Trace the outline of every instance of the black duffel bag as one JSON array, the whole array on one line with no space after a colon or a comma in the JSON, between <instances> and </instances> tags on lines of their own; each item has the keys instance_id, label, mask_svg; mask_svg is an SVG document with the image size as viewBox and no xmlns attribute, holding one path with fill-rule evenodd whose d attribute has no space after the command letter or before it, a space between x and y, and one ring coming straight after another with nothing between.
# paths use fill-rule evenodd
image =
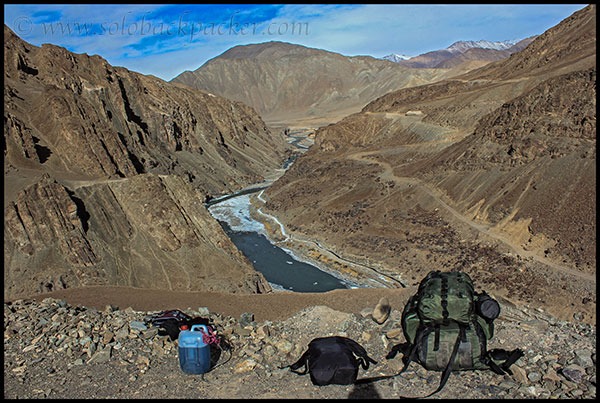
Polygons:
<instances>
[{"instance_id":1,"label":"black duffel bag","mask_svg":"<svg viewBox=\"0 0 600 403\"><path fill-rule=\"evenodd\" d=\"M331 337L316 338L309 343L308 349L296 363L287 366L282 368L289 367L293 372L303 375L309 372L311 380L314 385L322 386L331 384L346 385L355 383L358 375L359 365L366 371L369 367L370 363L376 364L376 361L369 357L365 349L359 344L353 340L342 336L329 336ZM304 366L304 371L300 372L298 369Z\"/></svg>"}]
</instances>

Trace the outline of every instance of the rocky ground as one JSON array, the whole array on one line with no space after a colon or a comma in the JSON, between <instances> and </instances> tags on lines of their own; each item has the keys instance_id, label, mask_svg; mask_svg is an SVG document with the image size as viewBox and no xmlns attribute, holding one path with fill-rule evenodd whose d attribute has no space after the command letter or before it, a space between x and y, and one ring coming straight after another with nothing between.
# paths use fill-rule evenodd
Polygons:
<instances>
[{"instance_id":1,"label":"rocky ground","mask_svg":"<svg viewBox=\"0 0 600 403\"><path fill-rule=\"evenodd\" d=\"M71 304L59 299L40 298L4 302L4 398L395 398L401 396L425 396L437 387L441 374L425 370L414 362L402 376L361 386L334 385L319 387L312 385L309 376L301 376L279 367L295 362L313 338L334 335L346 336L359 342L378 363L366 371L360 370L358 378L396 373L401 367L401 356L386 361L385 356L392 346L404 341L400 328L401 304L391 303L391 314L380 324L373 319L379 309L370 302L356 312L342 312L323 305L308 306L286 317L258 322L251 311L235 317L212 312L206 307L183 310L190 315L209 318L220 336L231 344L232 350L222 352L215 367L204 375L186 375L179 368L177 342L158 334L158 328L144 325L144 317L157 311L143 311L107 305L103 310ZM596 398L596 326L560 321L539 310L532 310L501 300L502 314L496 321L495 335L487 348L523 349L524 355L513 367L514 376L499 376L490 371L466 371L452 373L446 387L433 398Z\"/></svg>"}]
</instances>

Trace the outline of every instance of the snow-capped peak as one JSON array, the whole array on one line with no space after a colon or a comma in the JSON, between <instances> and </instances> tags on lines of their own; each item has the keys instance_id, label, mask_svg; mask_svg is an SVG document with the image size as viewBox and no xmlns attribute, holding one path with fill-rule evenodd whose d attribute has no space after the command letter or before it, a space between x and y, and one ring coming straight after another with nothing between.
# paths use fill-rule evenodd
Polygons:
<instances>
[{"instance_id":1,"label":"snow-capped peak","mask_svg":"<svg viewBox=\"0 0 600 403\"><path fill-rule=\"evenodd\" d=\"M478 40L480 41L460 41L456 42L446 49L451 52L458 52L462 53L469 49L474 48L479 48L499 50L504 50L508 49L514 45L518 42L518 40L496 41Z\"/></svg>"},{"instance_id":2,"label":"snow-capped peak","mask_svg":"<svg viewBox=\"0 0 600 403\"><path fill-rule=\"evenodd\" d=\"M381 59L391 61L396 63L403 60L407 60L411 58L412 57L400 54L391 54L381 58Z\"/></svg>"}]
</instances>

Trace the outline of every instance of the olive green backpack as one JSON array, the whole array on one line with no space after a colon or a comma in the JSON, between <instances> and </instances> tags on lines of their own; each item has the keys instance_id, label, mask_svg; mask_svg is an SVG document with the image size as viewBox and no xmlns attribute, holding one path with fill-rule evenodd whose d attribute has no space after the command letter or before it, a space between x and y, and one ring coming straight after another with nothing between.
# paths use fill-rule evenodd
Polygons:
<instances>
[{"instance_id":1,"label":"olive green backpack","mask_svg":"<svg viewBox=\"0 0 600 403\"><path fill-rule=\"evenodd\" d=\"M452 370L491 370L498 374L512 374L509 367L524 354L519 350L507 351L499 349L487 351L487 341L493 337L494 329L493 320L498 317L500 310L499 304L485 293L476 293L471 279L466 273L432 271L422 280L415 295L410 298L404 309L401 321L406 343L394 346L386 358L391 359L399 352L403 353L404 366L400 373L404 372L412 361L416 361L428 370L443 371L439 387L430 396L442 390Z\"/></svg>"}]
</instances>

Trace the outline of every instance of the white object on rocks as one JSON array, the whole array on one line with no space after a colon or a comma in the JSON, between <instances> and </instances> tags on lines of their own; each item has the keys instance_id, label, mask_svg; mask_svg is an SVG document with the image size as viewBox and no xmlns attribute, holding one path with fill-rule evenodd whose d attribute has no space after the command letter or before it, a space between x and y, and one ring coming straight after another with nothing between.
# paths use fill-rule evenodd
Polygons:
<instances>
[{"instance_id":1,"label":"white object on rocks","mask_svg":"<svg viewBox=\"0 0 600 403\"><path fill-rule=\"evenodd\" d=\"M391 311L391 305L386 297L382 297L373 311L372 316L376 323L381 324L385 322L389 316Z\"/></svg>"}]
</instances>

